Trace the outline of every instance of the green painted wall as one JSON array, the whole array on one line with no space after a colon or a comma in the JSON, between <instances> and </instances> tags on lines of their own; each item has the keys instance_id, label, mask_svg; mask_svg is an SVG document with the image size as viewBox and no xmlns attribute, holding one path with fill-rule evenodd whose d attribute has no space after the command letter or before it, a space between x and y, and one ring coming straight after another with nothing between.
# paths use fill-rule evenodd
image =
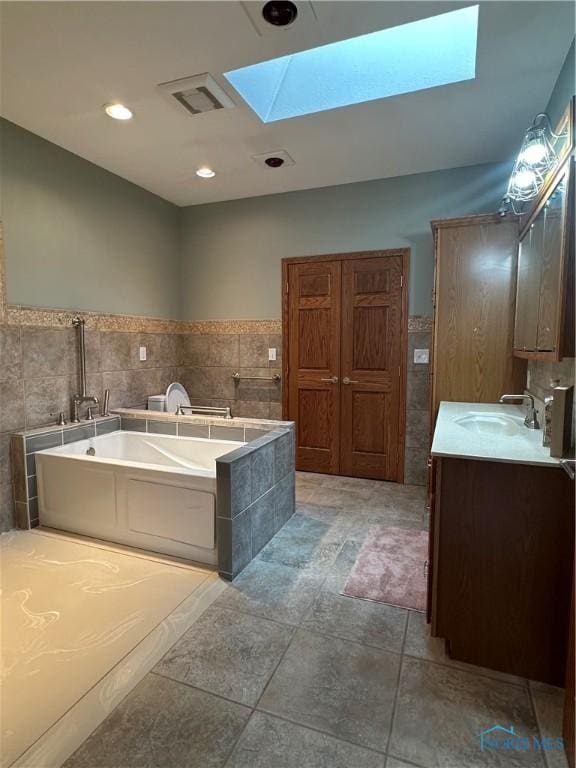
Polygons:
<instances>
[{"instance_id":1,"label":"green painted wall","mask_svg":"<svg viewBox=\"0 0 576 768\"><path fill-rule=\"evenodd\" d=\"M85 160L3 119L0 124L2 216L5 240L7 297L10 303L34 306L171 317L177 316L180 209L156 196Z\"/></svg>"},{"instance_id":2,"label":"green painted wall","mask_svg":"<svg viewBox=\"0 0 576 768\"><path fill-rule=\"evenodd\" d=\"M430 314L433 276L433 246L429 220L497 210L511 166L497 164L476 166L416 175L190 207L183 210L182 316L186 319L273 319L281 316L281 258L286 257L407 246L411 248L410 293L410 314Z\"/></svg>"}]
</instances>

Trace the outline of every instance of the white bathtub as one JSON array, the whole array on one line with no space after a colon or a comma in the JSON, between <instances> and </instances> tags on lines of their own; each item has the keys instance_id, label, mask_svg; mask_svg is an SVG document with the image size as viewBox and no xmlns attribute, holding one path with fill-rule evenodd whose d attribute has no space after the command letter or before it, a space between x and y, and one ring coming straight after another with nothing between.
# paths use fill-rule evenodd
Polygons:
<instances>
[{"instance_id":1,"label":"white bathtub","mask_svg":"<svg viewBox=\"0 0 576 768\"><path fill-rule=\"evenodd\" d=\"M217 564L215 513L216 481L216 459L245 444L240 442L169 436L134 432L117 431L109 434L38 452L36 456L40 524L46 526L211 564Z\"/></svg>"}]
</instances>

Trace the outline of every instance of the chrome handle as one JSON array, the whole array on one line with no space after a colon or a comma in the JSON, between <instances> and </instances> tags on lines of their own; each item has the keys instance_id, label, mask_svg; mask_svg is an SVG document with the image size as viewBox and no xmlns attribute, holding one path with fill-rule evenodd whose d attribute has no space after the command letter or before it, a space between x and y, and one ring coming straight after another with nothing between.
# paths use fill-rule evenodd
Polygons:
<instances>
[{"instance_id":1,"label":"chrome handle","mask_svg":"<svg viewBox=\"0 0 576 768\"><path fill-rule=\"evenodd\" d=\"M344 383L343 384L347 385L351 384L360 383L359 381L355 380L351 380L349 377L345 376L342 381Z\"/></svg>"},{"instance_id":2,"label":"chrome handle","mask_svg":"<svg viewBox=\"0 0 576 768\"><path fill-rule=\"evenodd\" d=\"M323 382L328 382L336 384L339 382L339 378L336 376L332 376L328 378L323 378L319 380Z\"/></svg>"}]
</instances>

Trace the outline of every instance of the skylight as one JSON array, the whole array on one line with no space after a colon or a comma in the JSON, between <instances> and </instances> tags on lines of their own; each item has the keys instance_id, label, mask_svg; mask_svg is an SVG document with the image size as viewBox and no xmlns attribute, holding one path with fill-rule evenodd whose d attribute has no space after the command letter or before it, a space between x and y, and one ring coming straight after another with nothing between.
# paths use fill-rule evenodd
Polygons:
<instances>
[{"instance_id":1,"label":"skylight","mask_svg":"<svg viewBox=\"0 0 576 768\"><path fill-rule=\"evenodd\" d=\"M478 14L478 4L469 7L255 64L225 73L227 79L262 120L266 123L468 80L475 78Z\"/></svg>"}]
</instances>

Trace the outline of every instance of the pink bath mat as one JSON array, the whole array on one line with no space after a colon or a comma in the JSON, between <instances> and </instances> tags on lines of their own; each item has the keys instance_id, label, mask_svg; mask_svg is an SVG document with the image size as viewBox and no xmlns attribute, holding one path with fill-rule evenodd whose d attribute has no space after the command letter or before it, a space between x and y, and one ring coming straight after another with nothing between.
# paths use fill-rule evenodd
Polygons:
<instances>
[{"instance_id":1,"label":"pink bath mat","mask_svg":"<svg viewBox=\"0 0 576 768\"><path fill-rule=\"evenodd\" d=\"M428 535L426 531L384 526L372 526L363 545L347 580L342 595L365 599L423 612L426 606L427 582L424 568L428 557Z\"/></svg>"}]
</instances>

